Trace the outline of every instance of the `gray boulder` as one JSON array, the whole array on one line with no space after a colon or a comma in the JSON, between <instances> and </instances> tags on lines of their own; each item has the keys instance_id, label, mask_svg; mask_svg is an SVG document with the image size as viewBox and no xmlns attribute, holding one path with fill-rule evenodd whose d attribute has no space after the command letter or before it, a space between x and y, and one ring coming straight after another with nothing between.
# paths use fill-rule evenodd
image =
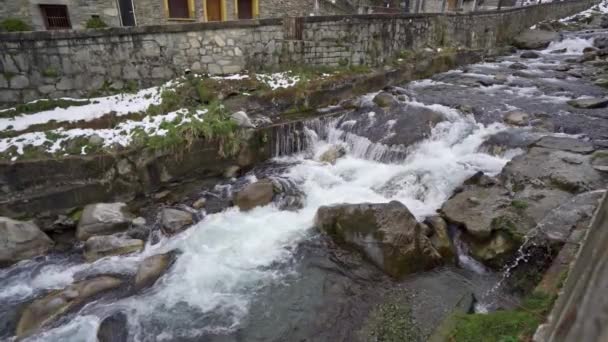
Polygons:
<instances>
[{"instance_id":1,"label":"gray boulder","mask_svg":"<svg viewBox=\"0 0 608 342\"><path fill-rule=\"evenodd\" d=\"M53 246L54 242L32 222L17 221L6 217L0 217L0 266L7 266L21 260L27 259L47 253Z\"/></svg>"},{"instance_id":2,"label":"gray boulder","mask_svg":"<svg viewBox=\"0 0 608 342\"><path fill-rule=\"evenodd\" d=\"M122 238L114 235L109 236L94 236L90 238L85 242L84 253L85 258L88 262L92 262L107 256L122 255L141 251L144 247L144 241L137 239Z\"/></svg>"},{"instance_id":3,"label":"gray boulder","mask_svg":"<svg viewBox=\"0 0 608 342\"><path fill-rule=\"evenodd\" d=\"M255 126L250 119L247 114L243 111L239 111L237 112L236 112L231 115L231 119L240 127L245 128L255 128Z\"/></svg>"},{"instance_id":4,"label":"gray boulder","mask_svg":"<svg viewBox=\"0 0 608 342\"><path fill-rule=\"evenodd\" d=\"M274 195L274 191L273 182L267 178L253 183L249 184L235 195L234 202L241 210L245 211L250 210L258 206L263 206L272 202Z\"/></svg>"},{"instance_id":5,"label":"gray boulder","mask_svg":"<svg viewBox=\"0 0 608 342\"><path fill-rule=\"evenodd\" d=\"M161 213L161 222L164 233L171 235L180 232L184 228L189 225L193 224L193 215L188 212L176 209L170 208L164 208Z\"/></svg>"},{"instance_id":6,"label":"gray boulder","mask_svg":"<svg viewBox=\"0 0 608 342\"><path fill-rule=\"evenodd\" d=\"M100 203L87 205L84 209L77 227L76 236L80 241L85 241L92 236L99 235L110 235L118 232L122 232L128 229L132 219L133 215L128 212L126 204L118 202L119 203Z\"/></svg>"},{"instance_id":7,"label":"gray boulder","mask_svg":"<svg viewBox=\"0 0 608 342\"><path fill-rule=\"evenodd\" d=\"M565 137L545 136L535 143L535 146L560 150L576 153L587 154L593 152L595 149L591 142L570 138Z\"/></svg>"},{"instance_id":8,"label":"gray boulder","mask_svg":"<svg viewBox=\"0 0 608 342\"><path fill-rule=\"evenodd\" d=\"M370 203L356 204L341 204L329 206L323 206L318 209L315 219L315 226L332 237L335 242L356 249L386 273L396 278L412 273L430 269L441 263L441 255L433 246L429 238L422 233L422 228L415 218L403 204L396 201L388 203L374 204Z\"/></svg>"},{"instance_id":9,"label":"gray boulder","mask_svg":"<svg viewBox=\"0 0 608 342\"><path fill-rule=\"evenodd\" d=\"M589 109L596 109L608 107L608 98L585 98L583 99L576 99L568 101L568 104L576 108Z\"/></svg>"},{"instance_id":10,"label":"gray boulder","mask_svg":"<svg viewBox=\"0 0 608 342\"><path fill-rule=\"evenodd\" d=\"M379 106L382 107L390 107L398 102L394 96L387 92L382 91L373 98L373 102Z\"/></svg>"},{"instance_id":11,"label":"gray boulder","mask_svg":"<svg viewBox=\"0 0 608 342\"><path fill-rule=\"evenodd\" d=\"M319 157L319 161L321 162L333 164L340 158L346 154L346 150L342 146L338 146L334 145L335 146L332 146Z\"/></svg>"},{"instance_id":12,"label":"gray boulder","mask_svg":"<svg viewBox=\"0 0 608 342\"><path fill-rule=\"evenodd\" d=\"M515 70L523 70L528 69L528 66L522 63L516 62L509 65L509 68Z\"/></svg>"},{"instance_id":13,"label":"gray boulder","mask_svg":"<svg viewBox=\"0 0 608 342\"><path fill-rule=\"evenodd\" d=\"M535 59L540 57L541 56L537 53L533 51L524 51L520 56L520 58L529 59Z\"/></svg>"},{"instance_id":14,"label":"gray boulder","mask_svg":"<svg viewBox=\"0 0 608 342\"><path fill-rule=\"evenodd\" d=\"M169 253L154 255L146 258L140 265L137 271L135 279L135 288L140 289L153 285L159 277L160 278L170 267L175 260L176 252L169 252Z\"/></svg>"},{"instance_id":15,"label":"gray boulder","mask_svg":"<svg viewBox=\"0 0 608 342\"><path fill-rule=\"evenodd\" d=\"M455 261L456 254L455 249L450 238L448 229L448 225L446 221L439 216L432 216L426 218L425 222L431 229L430 241L436 250L437 250L444 260L449 261Z\"/></svg>"},{"instance_id":16,"label":"gray boulder","mask_svg":"<svg viewBox=\"0 0 608 342\"><path fill-rule=\"evenodd\" d=\"M529 123L529 116L527 113L520 111L511 111L513 112L506 113L503 118L505 123L512 125L519 126L527 126Z\"/></svg>"},{"instance_id":17,"label":"gray boulder","mask_svg":"<svg viewBox=\"0 0 608 342\"><path fill-rule=\"evenodd\" d=\"M108 276L102 276L77 282L67 287L62 290L54 291L43 297L34 301L25 307L16 328L16 337L21 338L36 331L43 326L51 322L70 309L85 303L89 299L98 294L119 287L123 282L119 279Z\"/></svg>"},{"instance_id":18,"label":"gray boulder","mask_svg":"<svg viewBox=\"0 0 608 342\"><path fill-rule=\"evenodd\" d=\"M551 42L559 38L559 34L552 31L548 31L527 29L525 30L513 39L513 45L520 49L530 49L528 50L543 49L548 47Z\"/></svg>"}]
</instances>

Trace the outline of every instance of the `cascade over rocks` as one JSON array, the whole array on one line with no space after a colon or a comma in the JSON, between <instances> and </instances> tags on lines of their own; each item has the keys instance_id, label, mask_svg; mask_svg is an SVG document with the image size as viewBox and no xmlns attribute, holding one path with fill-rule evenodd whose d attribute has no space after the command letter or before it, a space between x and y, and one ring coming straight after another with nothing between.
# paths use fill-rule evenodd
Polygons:
<instances>
[{"instance_id":1,"label":"cascade over rocks","mask_svg":"<svg viewBox=\"0 0 608 342\"><path fill-rule=\"evenodd\" d=\"M268 179L263 179L254 183L248 184L240 191L235 195L234 202L241 210L246 211L250 210L258 206L262 206L272 203L274 192L273 182Z\"/></svg>"},{"instance_id":2,"label":"cascade over rocks","mask_svg":"<svg viewBox=\"0 0 608 342\"><path fill-rule=\"evenodd\" d=\"M526 49L530 50L543 49L549 46L549 45L553 40L557 40L559 38L559 34L555 32L551 31L537 30L529 29L525 30L513 39L513 45L520 49Z\"/></svg>"},{"instance_id":3,"label":"cascade over rocks","mask_svg":"<svg viewBox=\"0 0 608 342\"><path fill-rule=\"evenodd\" d=\"M188 212L181 210L170 208L164 208L161 212L161 222L163 230L166 234L172 235L177 233L183 230L187 226L191 225L194 219L192 214Z\"/></svg>"},{"instance_id":4,"label":"cascade over rocks","mask_svg":"<svg viewBox=\"0 0 608 342\"><path fill-rule=\"evenodd\" d=\"M77 227L76 236L80 241L86 241L89 237L97 235L109 235L127 230L134 216L128 212L126 203L100 203L87 205L83 211Z\"/></svg>"},{"instance_id":5,"label":"cascade over rocks","mask_svg":"<svg viewBox=\"0 0 608 342\"><path fill-rule=\"evenodd\" d=\"M428 237L423 234L421 226L407 208L401 202L394 201L387 203L340 204L329 206L323 206L318 209L315 219L315 226L330 235L336 243L356 249L386 273L396 278L415 272L431 269L442 262L442 257L432 244Z\"/></svg>"},{"instance_id":6,"label":"cascade over rocks","mask_svg":"<svg viewBox=\"0 0 608 342\"><path fill-rule=\"evenodd\" d=\"M83 304L92 297L102 292L117 288L122 284L121 280L114 277L106 276L102 276L77 282L61 290L54 291L39 299L35 300L26 307L23 312L17 326L16 333L17 337L21 338L35 331L41 327L52 321L67 311L79 305Z\"/></svg>"},{"instance_id":7,"label":"cascade over rocks","mask_svg":"<svg viewBox=\"0 0 608 342\"><path fill-rule=\"evenodd\" d=\"M0 267L12 264L18 261L31 258L40 255L45 254L49 249L53 247L54 242L32 222L19 221L4 217L0 217Z\"/></svg>"},{"instance_id":8,"label":"cascade over rocks","mask_svg":"<svg viewBox=\"0 0 608 342\"><path fill-rule=\"evenodd\" d=\"M115 235L111 235L107 236L94 236L90 238L85 242L84 251L85 260L91 262L107 256L122 255L141 251L144 247L144 243L142 240L136 239L123 238Z\"/></svg>"}]
</instances>

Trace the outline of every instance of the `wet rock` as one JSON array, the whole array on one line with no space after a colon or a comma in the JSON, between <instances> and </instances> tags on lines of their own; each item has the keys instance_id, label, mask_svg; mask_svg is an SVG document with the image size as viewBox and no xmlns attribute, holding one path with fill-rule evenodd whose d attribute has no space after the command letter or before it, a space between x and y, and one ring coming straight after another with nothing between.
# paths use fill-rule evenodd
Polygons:
<instances>
[{"instance_id":1,"label":"wet rock","mask_svg":"<svg viewBox=\"0 0 608 342\"><path fill-rule=\"evenodd\" d=\"M532 50L543 49L549 46L549 45L553 40L557 40L559 38L559 34L555 32L550 31L536 30L527 29L521 33L513 39L513 45L520 49L527 49Z\"/></svg>"},{"instance_id":2,"label":"wet rock","mask_svg":"<svg viewBox=\"0 0 608 342\"><path fill-rule=\"evenodd\" d=\"M550 53L553 54L560 54L565 53L567 52L567 48L562 48L564 49L559 49L551 50Z\"/></svg>"},{"instance_id":3,"label":"wet rock","mask_svg":"<svg viewBox=\"0 0 608 342\"><path fill-rule=\"evenodd\" d=\"M21 260L27 259L47 253L53 247L54 242L32 222L19 221L4 217L0 217L0 266L6 266Z\"/></svg>"},{"instance_id":4,"label":"wet rock","mask_svg":"<svg viewBox=\"0 0 608 342\"><path fill-rule=\"evenodd\" d=\"M389 203L375 204L368 203L358 204L341 204L329 206L323 206L318 209L315 219L315 226L330 235L336 243L357 249L381 269L391 276L398 278L404 275L433 268L441 262L441 255L433 246L429 238L422 233L421 225L403 204L395 200Z\"/></svg>"},{"instance_id":5,"label":"wet rock","mask_svg":"<svg viewBox=\"0 0 608 342\"><path fill-rule=\"evenodd\" d=\"M451 262L455 261L456 254L451 240L449 235L447 222L439 216L432 216L426 218L425 222L431 229L430 241L434 247L439 253L445 261Z\"/></svg>"},{"instance_id":6,"label":"wet rock","mask_svg":"<svg viewBox=\"0 0 608 342\"><path fill-rule=\"evenodd\" d=\"M373 102L379 106L382 107L390 107L398 102L395 98L394 96L389 93L385 92L381 92L373 98Z\"/></svg>"},{"instance_id":7,"label":"wet rock","mask_svg":"<svg viewBox=\"0 0 608 342\"><path fill-rule=\"evenodd\" d=\"M274 189L272 181L267 179L264 179L257 182L249 184L235 195L234 202L241 210L245 211L250 210L258 206L263 206L271 203L274 195Z\"/></svg>"},{"instance_id":8,"label":"wet rock","mask_svg":"<svg viewBox=\"0 0 608 342\"><path fill-rule=\"evenodd\" d=\"M97 336L97 342L127 342L129 334L128 333L128 323L127 316L122 312L117 312L110 316L103 319L98 329Z\"/></svg>"},{"instance_id":9,"label":"wet rock","mask_svg":"<svg viewBox=\"0 0 608 342\"><path fill-rule=\"evenodd\" d=\"M109 256L129 254L143 250L144 245L143 240L123 238L113 235L107 236L94 236L90 238L85 242L84 253L85 258L88 262L92 262L104 257Z\"/></svg>"},{"instance_id":10,"label":"wet rock","mask_svg":"<svg viewBox=\"0 0 608 342\"><path fill-rule=\"evenodd\" d=\"M87 205L84 209L81 217L79 221L76 233L77 238L82 241L86 241L90 237L96 235L108 235L124 231L129 227L133 216L128 211L125 203L99 203Z\"/></svg>"},{"instance_id":11,"label":"wet rock","mask_svg":"<svg viewBox=\"0 0 608 342\"><path fill-rule=\"evenodd\" d=\"M342 146L334 146L336 145L332 146L327 150L319 157L319 161L322 162L331 164L335 164L336 160L340 158L346 154L346 149Z\"/></svg>"},{"instance_id":12,"label":"wet rock","mask_svg":"<svg viewBox=\"0 0 608 342\"><path fill-rule=\"evenodd\" d=\"M580 71L576 70L570 70L566 73L570 76L576 78L582 78L583 76Z\"/></svg>"},{"instance_id":13,"label":"wet rock","mask_svg":"<svg viewBox=\"0 0 608 342\"><path fill-rule=\"evenodd\" d=\"M255 126L251 121L247 114L243 111L239 111L237 112L236 112L231 115L231 119L240 127L245 128L255 128Z\"/></svg>"},{"instance_id":14,"label":"wet rock","mask_svg":"<svg viewBox=\"0 0 608 342\"><path fill-rule=\"evenodd\" d=\"M348 99L339 104L345 109L351 110L360 108L361 107L361 103L359 99Z\"/></svg>"},{"instance_id":15,"label":"wet rock","mask_svg":"<svg viewBox=\"0 0 608 342\"><path fill-rule=\"evenodd\" d=\"M585 53L596 52L598 49L594 47L585 47L582 52L585 54Z\"/></svg>"},{"instance_id":16,"label":"wet rock","mask_svg":"<svg viewBox=\"0 0 608 342\"><path fill-rule=\"evenodd\" d=\"M594 84L605 88L608 88L608 78L602 78L595 81Z\"/></svg>"},{"instance_id":17,"label":"wet rock","mask_svg":"<svg viewBox=\"0 0 608 342\"><path fill-rule=\"evenodd\" d=\"M593 46L599 49L604 49L608 48L608 36L600 36L602 37L597 37L594 39Z\"/></svg>"},{"instance_id":18,"label":"wet rock","mask_svg":"<svg viewBox=\"0 0 608 342\"><path fill-rule=\"evenodd\" d=\"M508 76L505 74L499 73L494 76L494 80L496 83L503 84L507 82L508 80Z\"/></svg>"},{"instance_id":19,"label":"wet rock","mask_svg":"<svg viewBox=\"0 0 608 342\"><path fill-rule=\"evenodd\" d=\"M158 192L153 195L153 197L155 200L159 200L166 199L171 195L171 191L169 190L165 190Z\"/></svg>"},{"instance_id":20,"label":"wet rock","mask_svg":"<svg viewBox=\"0 0 608 342\"><path fill-rule=\"evenodd\" d=\"M98 134L94 134L89 137L88 144L92 146L102 146L104 142L104 139L100 136Z\"/></svg>"},{"instance_id":21,"label":"wet rock","mask_svg":"<svg viewBox=\"0 0 608 342\"><path fill-rule=\"evenodd\" d=\"M516 128L507 130L492 135L481 145L480 149L494 155L500 155L510 149L521 148L526 148L533 143L538 140L538 137L534 135L528 134L522 129Z\"/></svg>"},{"instance_id":22,"label":"wet rock","mask_svg":"<svg viewBox=\"0 0 608 342\"><path fill-rule=\"evenodd\" d=\"M137 271L134 285L136 289L141 289L153 285L159 277L160 278L170 267L175 260L176 252L169 252L169 253L154 255L146 258L140 265Z\"/></svg>"},{"instance_id":23,"label":"wet rock","mask_svg":"<svg viewBox=\"0 0 608 342\"><path fill-rule=\"evenodd\" d=\"M605 187L605 181L600 173L593 168L590 163L590 155L581 154L549 148L533 147L526 154L515 157L511 162L507 163L501 174L501 178L509 183L512 188L516 190L530 186L545 188L556 189L572 193L576 193L595 189ZM578 158L582 164L573 164L563 161L566 157L573 158Z\"/></svg>"},{"instance_id":24,"label":"wet rock","mask_svg":"<svg viewBox=\"0 0 608 342\"><path fill-rule=\"evenodd\" d=\"M43 326L58 318L61 314L79 305L83 304L92 297L102 292L117 288L122 284L122 280L109 276L102 276L77 282L67 287L62 290L54 291L43 297L34 301L26 307L21 316L16 329L16 335L20 338L34 332Z\"/></svg>"},{"instance_id":25,"label":"wet rock","mask_svg":"<svg viewBox=\"0 0 608 342\"><path fill-rule=\"evenodd\" d=\"M223 173L223 177L228 179L235 178L238 174L241 168L240 167L236 165L233 165L226 168Z\"/></svg>"},{"instance_id":26,"label":"wet rock","mask_svg":"<svg viewBox=\"0 0 608 342\"><path fill-rule=\"evenodd\" d=\"M506 113L503 118L504 122L511 125L520 126L527 126L529 123L529 116L528 114L521 111L511 111L513 112Z\"/></svg>"},{"instance_id":27,"label":"wet rock","mask_svg":"<svg viewBox=\"0 0 608 342\"><path fill-rule=\"evenodd\" d=\"M132 225L137 227L146 225L146 221L145 218L141 217L136 217L136 218L132 220Z\"/></svg>"},{"instance_id":28,"label":"wet rock","mask_svg":"<svg viewBox=\"0 0 608 342\"><path fill-rule=\"evenodd\" d=\"M522 70L529 69L527 68L529 67L522 63L517 62L515 63L511 63L513 64L509 65L509 68L515 70Z\"/></svg>"},{"instance_id":29,"label":"wet rock","mask_svg":"<svg viewBox=\"0 0 608 342\"><path fill-rule=\"evenodd\" d=\"M554 149L572 152L577 153L587 154L593 152L595 149L591 142L585 141L578 139L564 137L546 136L535 143L535 146Z\"/></svg>"},{"instance_id":30,"label":"wet rock","mask_svg":"<svg viewBox=\"0 0 608 342\"><path fill-rule=\"evenodd\" d=\"M202 197L193 202L192 207L195 209L201 209L205 207L207 201L205 197Z\"/></svg>"},{"instance_id":31,"label":"wet rock","mask_svg":"<svg viewBox=\"0 0 608 342\"><path fill-rule=\"evenodd\" d=\"M537 53L533 51L524 51L520 56L520 58L529 59L535 59L540 57L541 56Z\"/></svg>"},{"instance_id":32,"label":"wet rock","mask_svg":"<svg viewBox=\"0 0 608 342\"><path fill-rule=\"evenodd\" d=\"M586 98L584 99L577 99L568 101L568 104L576 108L591 109L595 109L608 107L608 98Z\"/></svg>"},{"instance_id":33,"label":"wet rock","mask_svg":"<svg viewBox=\"0 0 608 342\"><path fill-rule=\"evenodd\" d=\"M559 65L554 69L557 71L564 72L569 70L572 68L568 65L563 64Z\"/></svg>"},{"instance_id":34,"label":"wet rock","mask_svg":"<svg viewBox=\"0 0 608 342\"><path fill-rule=\"evenodd\" d=\"M164 208L161 213L161 222L163 230L165 233L170 235L175 234L183 230L187 226L191 225L193 222L193 217L191 213L181 210L170 208Z\"/></svg>"},{"instance_id":35,"label":"wet rock","mask_svg":"<svg viewBox=\"0 0 608 342\"><path fill-rule=\"evenodd\" d=\"M608 150L601 150L594 152L591 156L591 164L594 169L603 172L608 172Z\"/></svg>"}]
</instances>

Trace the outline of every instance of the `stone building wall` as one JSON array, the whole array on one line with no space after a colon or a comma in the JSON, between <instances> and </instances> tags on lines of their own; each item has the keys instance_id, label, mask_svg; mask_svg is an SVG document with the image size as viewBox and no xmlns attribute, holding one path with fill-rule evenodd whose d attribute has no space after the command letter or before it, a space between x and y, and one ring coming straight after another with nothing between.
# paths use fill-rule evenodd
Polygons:
<instances>
[{"instance_id":1,"label":"stone building wall","mask_svg":"<svg viewBox=\"0 0 608 342\"><path fill-rule=\"evenodd\" d=\"M466 14L362 15L320 17L302 17L302 40L296 40L293 31L295 18L273 19L127 28L116 28L94 31L81 31L10 33L0 34L0 106L30 101L39 98L69 96L83 97L95 90L104 87L120 89L127 83L136 83L140 87L156 85L182 74L186 69L209 74L235 73L247 70L286 68L294 64L337 66L347 64L381 65L398 54L411 49L461 46L478 49L487 49L506 43L520 31L542 20L563 17L583 10L594 4L596 0L582 0L546 4L508 10Z\"/></svg>"},{"instance_id":2,"label":"stone building wall","mask_svg":"<svg viewBox=\"0 0 608 342\"><path fill-rule=\"evenodd\" d=\"M73 29L81 29L85 27L86 21L90 19L93 15L98 16L109 26L120 26L121 22L116 0L0 0L0 18L17 18L23 20L35 30L46 30L40 8L40 4L51 5L67 5L71 23Z\"/></svg>"}]
</instances>

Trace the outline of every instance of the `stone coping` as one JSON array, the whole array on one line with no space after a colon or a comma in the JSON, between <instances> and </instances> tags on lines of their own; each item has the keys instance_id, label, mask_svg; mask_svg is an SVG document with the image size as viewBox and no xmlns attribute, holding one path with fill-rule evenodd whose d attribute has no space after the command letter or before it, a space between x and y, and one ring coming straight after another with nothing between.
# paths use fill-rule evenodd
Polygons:
<instances>
[{"instance_id":1,"label":"stone coping","mask_svg":"<svg viewBox=\"0 0 608 342\"><path fill-rule=\"evenodd\" d=\"M112 36L118 36L160 33L175 33L208 30L250 28L283 25L283 18L269 18L267 19L226 21L221 22L188 23L127 27L113 27L101 29L21 32L0 33L0 41L6 41L13 42L47 40L64 39L81 39ZM558 6L563 3L588 2L584 0L566 0L557 2L538 4L522 7L514 7L497 10L462 13L420 13L416 14L400 13L356 14L350 15L316 16L301 17L304 22L309 23L355 19L360 20L396 18L408 19L425 18L444 16L448 17L471 16L515 12L537 7L545 7ZM593 0L592 3L598 3L600 0Z\"/></svg>"}]
</instances>

